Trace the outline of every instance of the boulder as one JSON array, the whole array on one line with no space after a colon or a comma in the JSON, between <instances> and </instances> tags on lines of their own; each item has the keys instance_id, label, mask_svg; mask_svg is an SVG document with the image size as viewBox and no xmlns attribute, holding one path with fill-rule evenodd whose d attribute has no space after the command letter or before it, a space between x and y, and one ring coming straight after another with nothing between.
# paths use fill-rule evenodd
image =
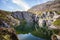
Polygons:
<instances>
[{"instance_id":1,"label":"boulder","mask_svg":"<svg viewBox=\"0 0 60 40\"><path fill-rule=\"evenodd\" d=\"M5 28L1 27L0 30L0 40L18 40L17 36L14 29L12 28Z\"/></svg>"}]
</instances>

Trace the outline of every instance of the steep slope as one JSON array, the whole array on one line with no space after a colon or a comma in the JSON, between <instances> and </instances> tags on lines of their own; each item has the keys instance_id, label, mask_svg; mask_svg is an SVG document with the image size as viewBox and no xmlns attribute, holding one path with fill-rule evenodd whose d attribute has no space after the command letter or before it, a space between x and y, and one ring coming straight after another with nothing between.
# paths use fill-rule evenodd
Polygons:
<instances>
[{"instance_id":1,"label":"steep slope","mask_svg":"<svg viewBox=\"0 0 60 40\"><path fill-rule=\"evenodd\" d=\"M58 18L60 17L60 2L59 0L55 0L53 1L49 1L45 3L43 3L39 5L34 6L28 10L28 11L33 13L37 15L38 18L39 16L38 21L38 23L41 28L41 25L51 25L47 27L52 27L53 29L56 25L57 28L57 25L60 25L59 20ZM58 27L59 29L60 27L60 26ZM58 17L58 16L59 16L59 17Z\"/></svg>"},{"instance_id":2,"label":"steep slope","mask_svg":"<svg viewBox=\"0 0 60 40\"><path fill-rule=\"evenodd\" d=\"M0 40L18 40L16 33L16 32L13 27L14 26L18 25L19 23L18 24L19 20L16 19L11 16L12 12L1 10L0 11Z\"/></svg>"},{"instance_id":3,"label":"steep slope","mask_svg":"<svg viewBox=\"0 0 60 40\"><path fill-rule=\"evenodd\" d=\"M60 17L59 19L60 15L58 15L58 13L54 11L49 11L51 12L44 12L40 15L37 16L39 16L39 20L38 23L40 27L43 27L47 26L49 28L53 28L54 29L59 28L57 26L59 26L60 29L60 26L58 25L60 25L59 21ZM55 26L55 25L56 25L56 26Z\"/></svg>"},{"instance_id":4,"label":"steep slope","mask_svg":"<svg viewBox=\"0 0 60 40\"><path fill-rule=\"evenodd\" d=\"M14 26L19 24L19 20L16 19L11 16L12 12L11 12L0 10L0 27L9 27Z\"/></svg>"},{"instance_id":5,"label":"steep slope","mask_svg":"<svg viewBox=\"0 0 60 40\"><path fill-rule=\"evenodd\" d=\"M35 17L36 15L30 12L26 12L24 11L20 12L22 11L11 12L0 10L0 26L2 27L3 26L7 27L19 25L25 22L26 24L27 22L27 25L33 24L36 20L35 21Z\"/></svg>"},{"instance_id":6,"label":"steep slope","mask_svg":"<svg viewBox=\"0 0 60 40\"><path fill-rule=\"evenodd\" d=\"M30 23L32 23L34 19L35 18L32 18L36 16L30 12L24 12L26 11L21 12L19 11L15 11L17 12L13 12L12 15L13 17L20 20L24 20L28 23L32 22Z\"/></svg>"},{"instance_id":7,"label":"steep slope","mask_svg":"<svg viewBox=\"0 0 60 40\"><path fill-rule=\"evenodd\" d=\"M54 0L56 1L49 1L45 3L38 5L34 6L27 11L32 12L34 12L32 13L38 14L45 11L60 11L60 1L58 0Z\"/></svg>"}]
</instances>

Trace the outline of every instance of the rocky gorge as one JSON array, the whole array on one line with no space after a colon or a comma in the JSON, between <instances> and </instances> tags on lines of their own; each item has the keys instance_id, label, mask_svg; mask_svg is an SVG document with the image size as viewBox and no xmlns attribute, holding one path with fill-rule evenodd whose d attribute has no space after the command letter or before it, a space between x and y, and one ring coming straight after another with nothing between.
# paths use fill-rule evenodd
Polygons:
<instances>
[{"instance_id":1,"label":"rocky gorge","mask_svg":"<svg viewBox=\"0 0 60 40\"><path fill-rule=\"evenodd\" d=\"M26 34L26 33L31 33L33 35L41 38L43 38L47 40L51 40L51 35L56 34L59 39L60 36L59 35L60 35L59 31L60 32L60 12L59 11L60 11L60 9L59 9L60 7L59 6L60 6L60 1L49 1L50 2L45 3L32 7L31 9L28 10L28 11L15 11L15 12L9 12L9 11L0 10L0 34L2 35L0 37L1 37L0 39L2 40L2 39L5 40L6 39L7 40L9 39L9 40L18 40L17 36L16 36L16 34ZM13 38L13 36L15 37ZM12 37L12 38L9 37ZM2 38L5 38L5 39ZM5 32L7 32L5 33ZM12 35L14 35L12 36ZM13 29L12 29L13 28ZM5 35L5 36L4 35ZM47 35L47 36L46 36ZM1 37L2 36L2 37ZM59 36L59 37L58 37ZM8 37L8 38L7 37ZM13 39L12 39L13 38Z\"/></svg>"}]
</instances>

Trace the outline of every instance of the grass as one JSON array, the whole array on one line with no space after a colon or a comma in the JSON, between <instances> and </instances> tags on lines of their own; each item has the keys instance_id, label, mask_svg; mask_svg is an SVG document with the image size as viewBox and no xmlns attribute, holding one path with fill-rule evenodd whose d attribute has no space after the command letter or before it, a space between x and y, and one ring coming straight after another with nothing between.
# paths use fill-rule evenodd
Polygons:
<instances>
[{"instance_id":1,"label":"grass","mask_svg":"<svg viewBox=\"0 0 60 40\"><path fill-rule=\"evenodd\" d=\"M60 28L60 19L58 19L53 23L55 26L59 26Z\"/></svg>"},{"instance_id":2,"label":"grass","mask_svg":"<svg viewBox=\"0 0 60 40\"><path fill-rule=\"evenodd\" d=\"M59 15L60 15L60 12L58 11L54 11Z\"/></svg>"}]
</instances>

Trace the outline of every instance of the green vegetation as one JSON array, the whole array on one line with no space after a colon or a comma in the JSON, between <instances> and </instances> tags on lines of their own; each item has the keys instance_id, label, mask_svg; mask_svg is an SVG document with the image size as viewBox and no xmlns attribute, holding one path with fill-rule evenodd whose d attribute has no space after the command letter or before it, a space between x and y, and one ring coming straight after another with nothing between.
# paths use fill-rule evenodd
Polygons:
<instances>
[{"instance_id":1,"label":"green vegetation","mask_svg":"<svg viewBox=\"0 0 60 40\"><path fill-rule=\"evenodd\" d=\"M50 40L51 35L53 34L52 31L44 28L39 28L38 31L33 31L32 34L38 37L43 38L47 40Z\"/></svg>"},{"instance_id":2,"label":"green vegetation","mask_svg":"<svg viewBox=\"0 0 60 40\"><path fill-rule=\"evenodd\" d=\"M19 34L24 34L29 33L33 34L33 35L47 40L51 40L51 35L55 34L59 33L58 32L57 28L56 30L49 30L47 26L45 25L47 24L43 24L43 27L39 27L38 24L34 23L32 25L28 25L27 27L27 23L24 19L22 22L21 20L21 25L20 25L16 27L15 28L15 29L18 35Z\"/></svg>"},{"instance_id":3,"label":"green vegetation","mask_svg":"<svg viewBox=\"0 0 60 40\"><path fill-rule=\"evenodd\" d=\"M60 19L58 19L53 23L55 26L59 26L60 28Z\"/></svg>"},{"instance_id":4,"label":"green vegetation","mask_svg":"<svg viewBox=\"0 0 60 40\"><path fill-rule=\"evenodd\" d=\"M40 28L39 28L37 32L36 30L32 32L31 33L36 36L47 40L51 40L51 35L56 34L58 35L59 30L58 29L54 29L50 30L47 28L42 28L44 27Z\"/></svg>"},{"instance_id":5,"label":"green vegetation","mask_svg":"<svg viewBox=\"0 0 60 40\"><path fill-rule=\"evenodd\" d=\"M59 15L60 15L60 12L58 11L54 11Z\"/></svg>"},{"instance_id":6,"label":"green vegetation","mask_svg":"<svg viewBox=\"0 0 60 40\"><path fill-rule=\"evenodd\" d=\"M32 32L34 29L33 24L28 24L25 20L21 20L21 24L19 26L15 27L14 27L16 31L17 34L24 33L22 34Z\"/></svg>"}]
</instances>

